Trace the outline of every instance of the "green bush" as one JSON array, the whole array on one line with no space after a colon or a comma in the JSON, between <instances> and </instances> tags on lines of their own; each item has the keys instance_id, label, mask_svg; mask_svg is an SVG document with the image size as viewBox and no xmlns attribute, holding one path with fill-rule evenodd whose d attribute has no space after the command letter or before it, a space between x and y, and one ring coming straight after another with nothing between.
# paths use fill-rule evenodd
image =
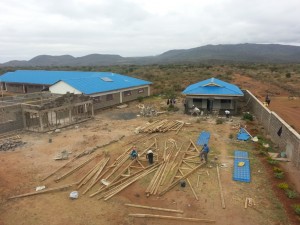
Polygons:
<instances>
[{"instance_id":1,"label":"green bush","mask_svg":"<svg viewBox=\"0 0 300 225\"><path fill-rule=\"evenodd\" d=\"M274 165L273 170L275 173L280 173L284 171L280 168L275 166Z\"/></svg>"},{"instance_id":2,"label":"green bush","mask_svg":"<svg viewBox=\"0 0 300 225\"><path fill-rule=\"evenodd\" d=\"M253 121L253 115L249 113L244 113L242 119L244 120Z\"/></svg>"},{"instance_id":3,"label":"green bush","mask_svg":"<svg viewBox=\"0 0 300 225\"><path fill-rule=\"evenodd\" d=\"M297 197L298 195L298 193L297 192L293 190L287 189L286 192L287 197L291 199L293 199Z\"/></svg>"},{"instance_id":4,"label":"green bush","mask_svg":"<svg viewBox=\"0 0 300 225\"><path fill-rule=\"evenodd\" d=\"M289 186L287 183L283 182L284 183L280 183L277 185L280 189L284 190L286 190L290 187Z\"/></svg>"},{"instance_id":5,"label":"green bush","mask_svg":"<svg viewBox=\"0 0 300 225\"><path fill-rule=\"evenodd\" d=\"M294 208L295 213L300 216L300 204L297 204L293 206Z\"/></svg>"},{"instance_id":6,"label":"green bush","mask_svg":"<svg viewBox=\"0 0 300 225\"><path fill-rule=\"evenodd\" d=\"M268 163L272 165L277 165L278 163L278 161L272 159L268 159Z\"/></svg>"},{"instance_id":7,"label":"green bush","mask_svg":"<svg viewBox=\"0 0 300 225\"><path fill-rule=\"evenodd\" d=\"M273 174L275 175L275 177L279 179L285 178L284 177L284 172L277 172Z\"/></svg>"}]
</instances>

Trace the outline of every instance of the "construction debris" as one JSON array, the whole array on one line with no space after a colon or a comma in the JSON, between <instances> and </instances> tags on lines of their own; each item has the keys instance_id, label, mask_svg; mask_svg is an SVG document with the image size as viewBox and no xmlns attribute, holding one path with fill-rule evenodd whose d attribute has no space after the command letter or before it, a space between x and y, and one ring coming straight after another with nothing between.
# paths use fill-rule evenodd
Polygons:
<instances>
[{"instance_id":1,"label":"construction debris","mask_svg":"<svg viewBox=\"0 0 300 225\"><path fill-rule=\"evenodd\" d=\"M71 199L78 199L79 195L78 191L72 191L69 196Z\"/></svg>"},{"instance_id":2,"label":"construction debris","mask_svg":"<svg viewBox=\"0 0 300 225\"><path fill-rule=\"evenodd\" d=\"M69 154L71 154L71 152L66 151L68 150L64 150L62 151L55 156L54 159L55 160L67 160L69 158Z\"/></svg>"},{"instance_id":3,"label":"construction debris","mask_svg":"<svg viewBox=\"0 0 300 225\"><path fill-rule=\"evenodd\" d=\"M25 144L27 143L25 142L23 142L19 136L15 136L17 137L13 137L5 139L0 141L0 151L10 151L8 150L14 151L15 149L16 148Z\"/></svg>"},{"instance_id":4,"label":"construction debris","mask_svg":"<svg viewBox=\"0 0 300 225\"><path fill-rule=\"evenodd\" d=\"M245 199L245 206L244 206L246 210L247 207L251 207L255 205L255 203L253 199L248 197Z\"/></svg>"},{"instance_id":5,"label":"construction debris","mask_svg":"<svg viewBox=\"0 0 300 225\"><path fill-rule=\"evenodd\" d=\"M140 110L140 115L144 117L150 117L157 116L157 112L153 106L149 105L145 106L144 104L139 104L138 107Z\"/></svg>"}]
</instances>

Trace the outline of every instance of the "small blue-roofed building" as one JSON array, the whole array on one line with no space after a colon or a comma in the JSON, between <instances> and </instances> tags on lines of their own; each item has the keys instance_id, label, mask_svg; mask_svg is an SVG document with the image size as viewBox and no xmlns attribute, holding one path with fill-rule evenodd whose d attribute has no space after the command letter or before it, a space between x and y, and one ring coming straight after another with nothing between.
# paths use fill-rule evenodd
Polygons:
<instances>
[{"instance_id":1,"label":"small blue-roofed building","mask_svg":"<svg viewBox=\"0 0 300 225\"><path fill-rule=\"evenodd\" d=\"M189 85L182 93L186 96L185 102L185 106L186 112L195 107L199 108L202 112L209 113L224 114L225 110L228 110L233 113L237 113L237 100L245 95L238 86L231 84L215 78L209 78L211 79L204 80L194 84Z\"/></svg>"},{"instance_id":2,"label":"small blue-roofed building","mask_svg":"<svg viewBox=\"0 0 300 225\"><path fill-rule=\"evenodd\" d=\"M59 94L66 94L67 92L75 94L83 94L92 97L94 104L94 109L104 108L110 106L119 104L134 100L140 97L145 97L150 95L150 88L151 82L119 74L108 72L93 72L71 71L56 71L34 70L18 70L14 72L8 72L1 76L1 82L2 80L5 91L18 93L27 93L38 92L44 90L48 90L52 93Z\"/></svg>"}]
</instances>

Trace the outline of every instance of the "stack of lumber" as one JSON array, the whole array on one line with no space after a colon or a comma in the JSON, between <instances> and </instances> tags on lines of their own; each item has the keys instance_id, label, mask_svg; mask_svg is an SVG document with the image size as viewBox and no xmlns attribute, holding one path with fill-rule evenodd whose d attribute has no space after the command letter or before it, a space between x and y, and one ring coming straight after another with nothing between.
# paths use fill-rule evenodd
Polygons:
<instances>
[{"instance_id":1,"label":"stack of lumber","mask_svg":"<svg viewBox=\"0 0 300 225\"><path fill-rule=\"evenodd\" d=\"M140 128L139 132L142 133L152 133L159 132L163 133L169 131L175 131L179 132L180 129L184 126L184 122L180 121L171 121L164 119L166 120L157 120L141 128Z\"/></svg>"}]
</instances>

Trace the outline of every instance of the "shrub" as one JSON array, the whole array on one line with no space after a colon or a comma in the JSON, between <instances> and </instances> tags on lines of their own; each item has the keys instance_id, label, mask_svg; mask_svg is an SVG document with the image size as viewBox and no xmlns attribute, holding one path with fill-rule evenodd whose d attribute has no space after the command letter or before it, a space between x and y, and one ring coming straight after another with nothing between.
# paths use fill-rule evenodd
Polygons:
<instances>
[{"instance_id":1,"label":"shrub","mask_svg":"<svg viewBox=\"0 0 300 225\"><path fill-rule=\"evenodd\" d=\"M300 204L297 204L293 206L294 208L295 213L300 216Z\"/></svg>"},{"instance_id":2,"label":"shrub","mask_svg":"<svg viewBox=\"0 0 300 225\"><path fill-rule=\"evenodd\" d=\"M290 187L289 186L287 183L283 182L284 183L280 183L277 185L280 189L284 190L286 190Z\"/></svg>"},{"instance_id":3,"label":"shrub","mask_svg":"<svg viewBox=\"0 0 300 225\"><path fill-rule=\"evenodd\" d=\"M284 172L277 172L273 174L275 175L275 177L279 179L282 179L284 176Z\"/></svg>"},{"instance_id":4,"label":"shrub","mask_svg":"<svg viewBox=\"0 0 300 225\"><path fill-rule=\"evenodd\" d=\"M242 119L244 120L253 121L253 115L248 112L243 114L243 118Z\"/></svg>"},{"instance_id":5,"label":"shrub","mask_svg":"<svg viewBox=\"0 0 300 225\"><path fill-rule=\"evenodd\" d=\"M297 192L293 190L287 189L286 192L287 197L291 199L293 199L297 197L298 195L298 193Z\"/></svg>"},{"instance_id":6,"label":"shrub","mask_svg":"<svg viewBox=\"0 0 300 225\"><path fill-rule=\"evenodd\" d=\"M231 138L232 140L234 136L231 132L229 135L230 140Z\"/></svg>"},{"instance_id":7,"label":"shrub","mask_svg":"<svg viewBox=\"0 0 300 225\"><path fill-rule=\"evenodd\" d=\"M264 155L268 155L266 151L264 150L259 150L259 155L266 156Z\"/></svg>"},{"instance_id":8,"label":"shrub","mask_svg":"<svg viewBox=\"0 0 300 225\"><path fill-rule=\"evenodd\" d=\"M278 161L272 159L268 159L268 163L272 165L277 165L278 163Z\"/></svg>"},{"instance_id":9,"label":"shrub","mask_svg":"<svg viewBox=\"0 0 300 225\"><path fill-rule=\"evenodd\" d=\"M283 172L281 168L274 166L273 169L274 172L277 173Z\"/></svg>"}]
</instances>

